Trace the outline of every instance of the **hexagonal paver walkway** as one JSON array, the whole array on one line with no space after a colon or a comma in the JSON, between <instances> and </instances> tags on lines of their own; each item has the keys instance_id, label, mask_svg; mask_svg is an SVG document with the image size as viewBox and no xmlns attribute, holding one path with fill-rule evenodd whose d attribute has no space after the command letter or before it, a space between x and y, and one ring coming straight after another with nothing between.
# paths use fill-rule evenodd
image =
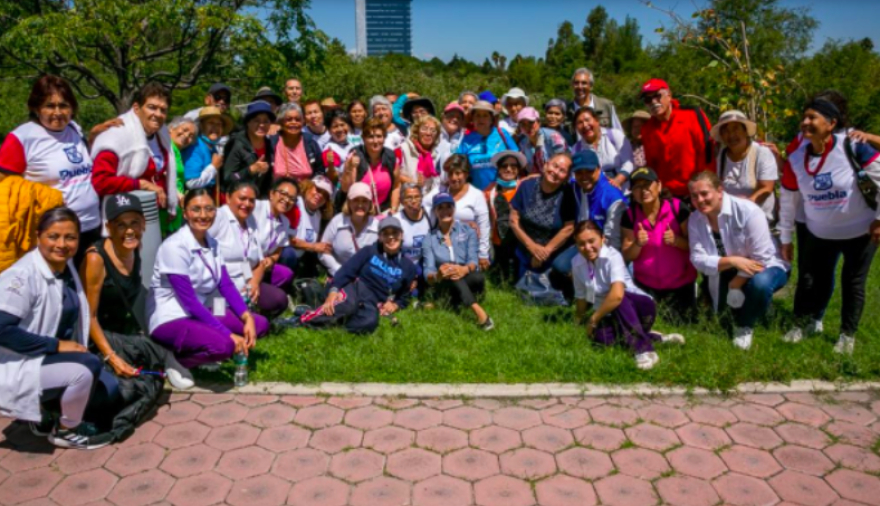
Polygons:
<instances>
[{"instance_id":1,"label":"hexagonal paver walkway","mask_svg":"<svg viewBox=\"0 0 880 506\"><path fill-rule=\"evenodd\" d=\"M170 394L152 416L126 441L92 452L58 450L30 433L25 424L0 417L0 506L306 506L468 506L717 505L767 505L836 506L880 505L880 392L757 394L725 397L613 397L476 400L282 396L235 394Z\"/></svg>"}]
</instances>

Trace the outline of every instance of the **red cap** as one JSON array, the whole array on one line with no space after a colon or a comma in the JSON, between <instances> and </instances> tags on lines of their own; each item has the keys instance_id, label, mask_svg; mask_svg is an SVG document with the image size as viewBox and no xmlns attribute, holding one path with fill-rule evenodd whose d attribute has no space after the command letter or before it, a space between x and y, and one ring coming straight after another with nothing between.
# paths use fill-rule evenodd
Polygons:
<instances>
[{"instance_id":1,"label":"red cap","mask_svg":"<svg viewBox=\"0 0 880 506\"><path fill-rule=\"evenodd\" d=\"M651 93L664 89L670 89L668 84L664 80L656 78L652 78L643 85L641 89L640 94Z\"/></svg>"}]
</instances>

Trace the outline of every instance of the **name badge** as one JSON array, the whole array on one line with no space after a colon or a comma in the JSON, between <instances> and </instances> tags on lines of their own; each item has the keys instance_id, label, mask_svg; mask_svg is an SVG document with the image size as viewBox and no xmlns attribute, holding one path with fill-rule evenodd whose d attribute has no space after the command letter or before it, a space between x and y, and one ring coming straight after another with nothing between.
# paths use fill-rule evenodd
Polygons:
<instances>
[{"instance_id":1,"label":"name badge","mask_svg":"<svg viewBox=\"0 0 880 506\"><path fill-rule=\"evenodd\" d=\"M213 315L219 317L225 316L226 310L226 300L220 295L213 297L212 302Z\"/></svg>"}]
</instances>

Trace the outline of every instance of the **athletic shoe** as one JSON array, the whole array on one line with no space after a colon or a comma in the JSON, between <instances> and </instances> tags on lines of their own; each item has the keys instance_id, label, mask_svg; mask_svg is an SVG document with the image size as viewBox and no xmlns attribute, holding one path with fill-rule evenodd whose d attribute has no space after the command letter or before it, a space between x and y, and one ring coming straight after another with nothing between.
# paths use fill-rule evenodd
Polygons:
<instances>
[{"instance_id":1,"label":"athletic shoe","mask_svg":"<svg viewBox=\"0 0 880 506\"><path fill-rule=\"evenodd\" d=\"M743 350L749 350L752 344L753 334L753 329L746 327L739 327L734 330L734 337L733 342L734 346Z\"/></svg>"},{"instance_id":2,"label":"athletic shoe","mask_svg":"<svg viewBox=\"0 0 880 506\"><path fill-rule=\"evenodd\" d=\"M821 334L824 330L823 320L814 320L807 324L806 328L805 328L807 335Z\"/></svg>"},{"instance_id":3,"label":"athletic shoe","mask_svg":"<svg viewBox=\"0 0 880 506\"><path fill-rule=\"evenodd\" d=\"M635 355L635 359L636 367L641 370L649 370L653 368L659 361L659 356L654 352L646 352Z\"/></svg>"},{"instance_id":4,"label":"athletic shoe","mask_svg":"<svg viewBox=\"0 0 880 506\"><path fill-rule=\"evenodd\" d=\"M676 333L666 334L658 333L661 339L661 343L666 343L685 344L685 338L682 334Z\"/></svg>"},{"instance_id":5,"label":"athletic shoe","mask_svg":"<svg viewBox=\"0 0 880 506\"><path fill-rule=\"evenodd\" d=\"M48 436L48 441L52 444L58 447L71 449L92 450L107 446L113 442L113 437L108 433L98 434L95 426L87 422L83 422L74 429L64 429L57 425Z\"/></svg>"},{"instance_id":6,"label":"athletic shoe","mask_svg":"<svg viewBox=\"0 0 880 506\"><path fill-rule=\"evenodd\" d=\"M834 353L852 355L854 348L855 342L855 338L844 334L841 334L838 341L833 349Z\"/></svg>"},{"instance_id":7,"label":"athletic shoe","mask_svg":"<svg viewBox=\"0 0 880 506\"><path fill-rule=\"evenodd\" d=\"M293 316L288 318L279 318L273 321L271 325L281 328L288 329L297 328L301 326L301 316ZM300 307L306 307L305 305Z\"/></svg>"},{"instance_id":8,"label":"athletic shoe","mask_svg":"<svg viewBox=\"0 0 880 506\"><path fill-rule=\"evenodd\" d=\"M165 361L165 369L166 377L173 388L180 390L187 390L194 387L195 383L191 372L186 368L181 365L173 354L169 353Z\"/></svg>"},{"instance_id":9,"label":"athletic shoe","mask_svg":"<svg viewBox=\"0 0 880 506\"><path fill-rule=\"evenodd\" d=\"M491 317L487 317L486 321L481 324L479 324L480 329L484 331L490 331L494 329L494 322Z\"/></svg>"},{"instance_id":10,"label":"athletic shoe","mask_svg":"<svg viewBox=\"0 0 880 506\"><path fill-rule=\"evenodd\" d=\"M45 411L41 413L42 418L40 422L28 422L28 425L32 434L37 437L47 437L51 432L55 424L54 417L49 413Z\"/></svg>"},{"instance_id":11,"label":"athletic shoe","mask_svg":"<svg viewBox=\"0 0 880 506\"><path fill-rule=\"evenodd\" d=\"M824 331L823 320L814 320L807 324L805 328L796 327L787 332L782 338L784 342L791 343L799 343L804 337L816 334L820 334Z\"/></svg>"}]
</instances>

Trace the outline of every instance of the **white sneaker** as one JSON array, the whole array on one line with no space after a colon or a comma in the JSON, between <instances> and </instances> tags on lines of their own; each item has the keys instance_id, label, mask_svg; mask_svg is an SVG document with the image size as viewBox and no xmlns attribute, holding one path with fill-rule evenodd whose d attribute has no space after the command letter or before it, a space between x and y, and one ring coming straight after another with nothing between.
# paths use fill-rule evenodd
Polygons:
<instances>
[{"instance_id":1,"label":"white sneaker","mask_svg":"<svg viewBox=\"0 0 880 506\"><path fill-rule=\"evenodd\" d=\"M635 356L636 367L641 370L649 370L653 368L659 361L659 356L654 352L647 352L641 353Z\"/></svg>"},{"instance_id":2,"label":"white sneaker","mask_svg":"<svg viewBox=\"0 0 880 506\"><path fill-rule=\"evenodd\" d=\"M743 350L749 350L752 344L753 336L753 331L751 328L743 327L739 327L734 330L734 337L733 342L734 346Z\"/></svg>"},{"instance_id":3,"label":"white sneaker","mask_svg":"<svg viewBox=\"0 0 880 506\"><path fill-rule=\"evenodd\" d=\"M190 371L181 365L173 355L169 353L165 366L166 377L171 385L175 388L181 390L187 390L193 387L195 384L193 377Z\"/></svg>"},{"instance_id":4,"label":"white sneaker","mask_svg":"<svg viewBox=\"0 0 880 506\"><path fill-rule=\"evenodd\" d=\"M855 342L855 338L847 335L841 334L838 341L833 349L834 353L852 355L854 348Z\"/></svg>"},{"instance_id":5,"label":"white sneaker","mask_svg":"<svg viewBox=\"0 0 880 506\"><path fill-rule=\"evenodd\" d=\"M685 344L685 338L682 334L676 333L667 334L657 333L660 335L662 343L666 343Z\"/></svg>"},{"instance_id":6,"label":"white sneaker","mask_svg":"<svg viewBox=\"0 0 880 506\"><path fill-rule=\"evenodd\" d=\"M791 343L798 343L803 340L804 337L822 333L824 329L823 322L822 320L814 320L807 324L805 328L795 327L788 331L782 338L784 342Z\"/></svg>"},{"instance_id":7,"label":"white sneaker","mask_svg":"<svg viewBox=\"0 0 880 506\"><path fill-rule=\"evenodd\" d=\"M815 320L806 325L805 331L807 335L821 334L824 330L823 320Z\"/></svg>"}]
</instances>

